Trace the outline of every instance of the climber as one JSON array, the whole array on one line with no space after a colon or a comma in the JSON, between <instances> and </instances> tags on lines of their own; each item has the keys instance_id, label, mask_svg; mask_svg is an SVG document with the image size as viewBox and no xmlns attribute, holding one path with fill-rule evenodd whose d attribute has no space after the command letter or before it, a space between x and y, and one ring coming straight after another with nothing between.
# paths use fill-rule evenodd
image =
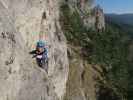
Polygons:
<instances>
[{"instance_id":1,"label":"climber","mask_svg":"<svg viewBox=\"0 0 133 100\"><path fill-rule=\"evenodd\" d=\"M44 65L48 63L48 59L47 52L48 54L47 49L45 46L45 42L40 40L40 41L37 42L36 48L36 52L37 56L36 55L37 62L40 67L44 67ZM45 65L45 67L46 67L46 66Z\"/></svg>"},{"instance_id":2,"label":"climber","mask_svg":"<svg viewBox=\"0 0 133 100\"><path fill-rule=\"evenodd\" d=\"M47 73L48 67L47 69L48 65L47 66L48 62L48 52L44 41L40 40L39 40L36 45L36 50L35 50L31 52L30 53L30 54L34 54L33 59L35 57L38 65L40 66L38 67L44 68Z\"/></svg>"}]
</instances>

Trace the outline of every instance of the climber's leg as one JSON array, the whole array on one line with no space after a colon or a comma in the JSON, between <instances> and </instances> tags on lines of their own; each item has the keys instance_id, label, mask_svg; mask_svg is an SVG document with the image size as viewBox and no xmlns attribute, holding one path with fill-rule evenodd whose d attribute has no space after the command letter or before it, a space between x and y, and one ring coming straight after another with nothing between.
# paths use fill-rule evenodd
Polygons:
<instances>
[{"instance_id":1,"label":"climber's leg","mask_svg":"<svg viewBox=\"0 0 133 100\"><path fill-rule=\"evenodd\" d=\"M48 62L46 58L43 58L42 61L42 67L48 74Z\"/></svg>"},{"instance_id":2,"label":"climber's leg","mask_svg":"<svg viewBox=\"0 0 133 100\"><path fill-rule=\"evenodd\" d=\"M42 59L38 59L38 57L36 60L39 67L42 67Z\"/></svg>"}]
</instances>

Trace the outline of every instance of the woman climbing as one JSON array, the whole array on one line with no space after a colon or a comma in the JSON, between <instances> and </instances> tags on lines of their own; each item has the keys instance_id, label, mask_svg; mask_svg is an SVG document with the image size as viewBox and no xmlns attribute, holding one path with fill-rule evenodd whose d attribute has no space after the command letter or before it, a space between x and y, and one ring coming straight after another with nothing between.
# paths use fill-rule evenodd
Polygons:
<instances>
[{"instance_id":1,"label":"woman climbing","mask_svg":"<svg viewBox=\"0 0 133 100\"><path fill-rule=\"evenodd\" d=\"M47 66L48 62L48 52L44 41L39 40L37 43L36 48L36 54L37 54L36 58L38 65L46 70L46 73L48 69L47 68L48 64Z\"/></svg>"},{"instance_id":2,"label":"woman climbing","mask_svg":"<svg viewBox=\"0 0 133 100\"><path fill-rule=\"evenodd\" d=\"M39 40L36 45L36 50L35 50L31 52L30 53L30 54L34 54L33 58L36 58L37 63L39 67L44 68L47 73L48 69L48 53L45 42L41 40Z\"/></svg>"}]
</instances>

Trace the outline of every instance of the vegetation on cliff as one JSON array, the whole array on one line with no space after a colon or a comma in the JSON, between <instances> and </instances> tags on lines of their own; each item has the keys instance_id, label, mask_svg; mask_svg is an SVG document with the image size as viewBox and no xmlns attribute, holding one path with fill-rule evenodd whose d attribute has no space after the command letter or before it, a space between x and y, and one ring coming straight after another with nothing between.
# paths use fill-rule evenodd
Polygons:
<instances>
[{"instance_id":1,"label":"vegetation on cliff","mask_svg":"<svg viewBox=\"0 0 133 100\"><path fill-rule=\"evenodd\" d=\"M92 29L87 29L85 28L81 19L80 16L76 10L72 13L70 10L69 6L65 4L61 6L61 12L62 10L61 17L62 18L60 21L65 34L69 44L73 46L78 46L82 48L81 51L81 56L91 64L94 65L99 65L103 69L103 73L102 74L104 78L104 80L100 80L99 83L99 87L102 87L100 91L99 92L98 100L123 100L128 99L126 100L131 100L131 96L130 98L129 96L132 91L132 84L131 86L132 81L130 80L131 76L130 71L132 70L131 65L131 63L128 58L129 54L129 47L131 40L127 32L128 31L122 31L122 27L117 24L109 23L107 23L105 32L99 32L90 30Z\"/></svg>"}]
</instances>

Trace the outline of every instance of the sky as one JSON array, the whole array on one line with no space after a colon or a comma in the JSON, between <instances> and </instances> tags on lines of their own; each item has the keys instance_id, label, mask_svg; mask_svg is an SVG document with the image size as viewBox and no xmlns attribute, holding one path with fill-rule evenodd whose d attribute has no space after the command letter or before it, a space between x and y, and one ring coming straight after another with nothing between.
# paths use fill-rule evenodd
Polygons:
<instances>
[{"instance_id":1,"label":"sky","mask_svg":"<svg viewBox=\"0 0 133 100\"><path fill-rule=\"evenodd\" d=\"M98 4L103 8L105 13L115 13L119 14L128 13L133 13L133 0L96 0L96 4Z\"/></svg>"}]
</instances>

